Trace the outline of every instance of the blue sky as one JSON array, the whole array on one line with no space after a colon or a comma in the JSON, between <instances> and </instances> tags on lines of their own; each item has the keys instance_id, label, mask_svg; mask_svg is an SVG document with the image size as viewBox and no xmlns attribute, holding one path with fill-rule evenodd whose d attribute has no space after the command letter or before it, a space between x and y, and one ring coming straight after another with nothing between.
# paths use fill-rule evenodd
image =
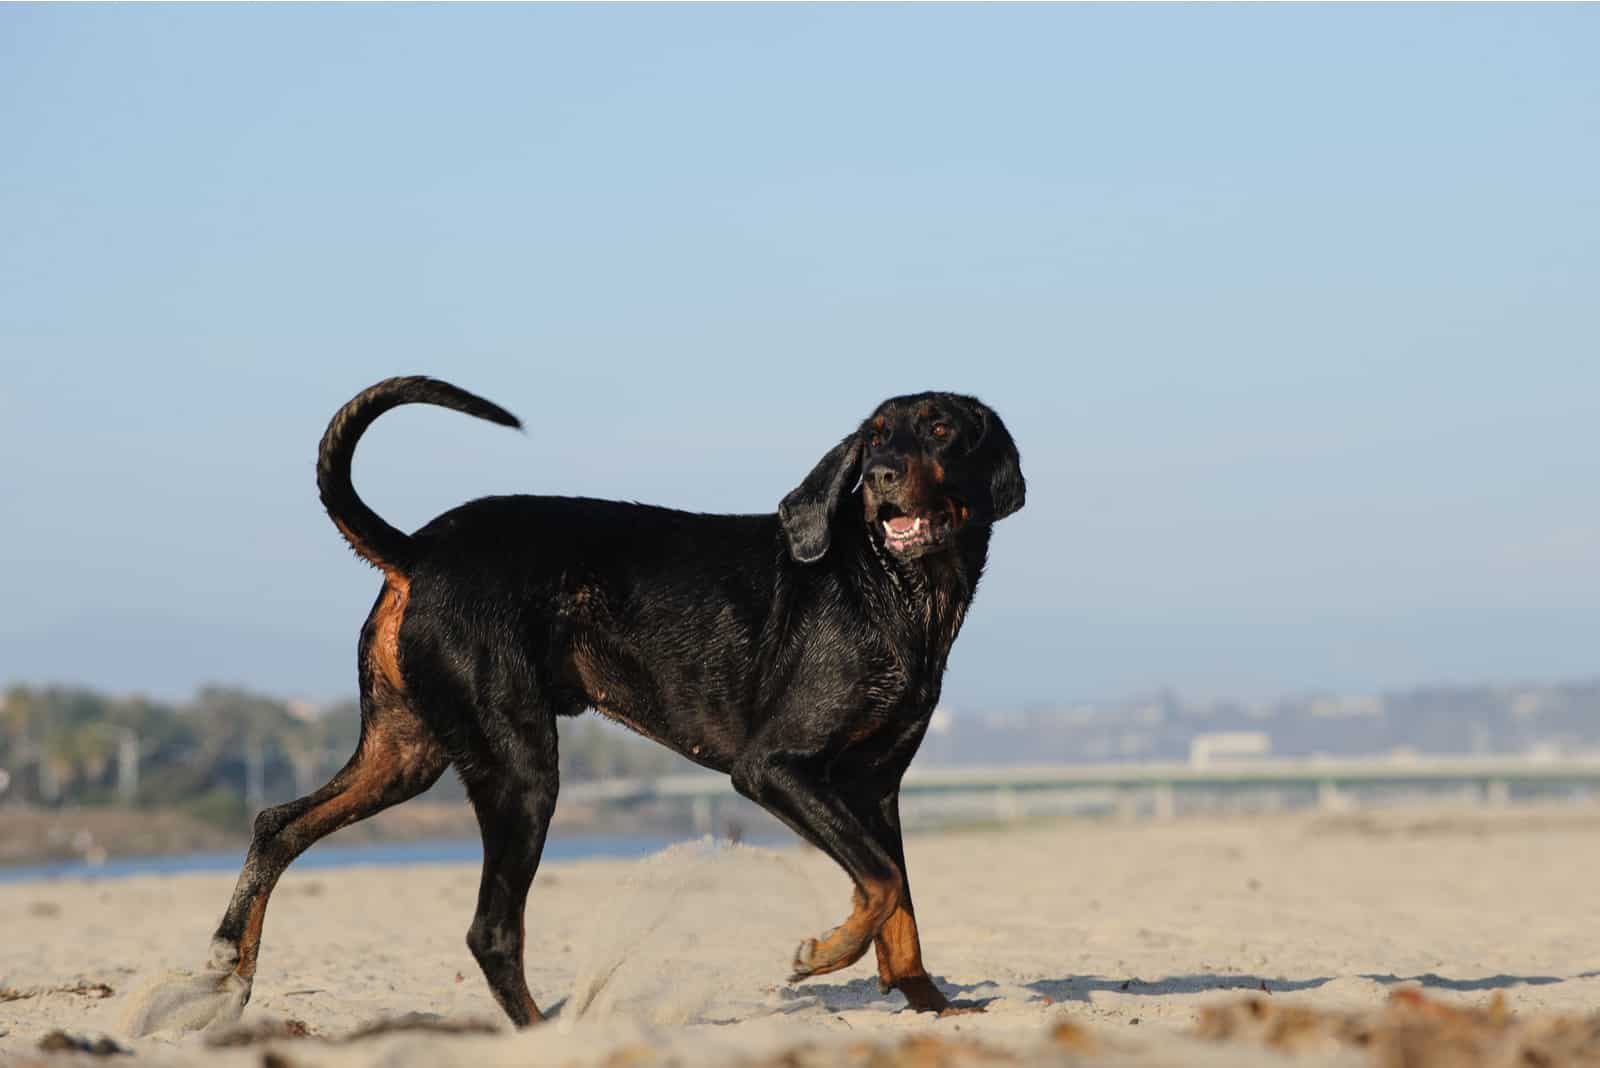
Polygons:
<instances>
[{"instance_id":1,"label":"blue sky","mask_svg":"<svg viewBox=\"0 0 1600 1068\"><path fill-rule=\"evenodd\" d=\"M434 373L493 398L525 418L526 437L439 411L387 415L363 442L356 484L381 513L405 526L485 492L579 493L715 511L770 510L830 444L886 395L935 387L975 392L1001 411L1022 447L1030 504L997 532L992 567L953 659L945 695L958 709L1113 696L1169 684L1194 695L1378 689L1428 682L1592 676L1600 667L1600 422L1600 9L1585 7L314 7L1 6L0 14L0 578L0 682L64 680L171 696L213 679L323 699L353 692L355 635L377 585L318 511L311 460L326 418L353 392L390 373Z\"/></svg>"}]
</instances>

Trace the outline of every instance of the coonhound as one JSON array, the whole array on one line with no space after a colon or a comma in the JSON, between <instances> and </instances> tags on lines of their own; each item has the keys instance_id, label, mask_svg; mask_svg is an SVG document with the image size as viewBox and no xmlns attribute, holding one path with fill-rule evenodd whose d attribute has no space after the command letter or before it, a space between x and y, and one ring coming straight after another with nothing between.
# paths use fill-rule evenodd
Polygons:
<instances>
[{"instance_id":1,"label":"coonhound","mask_svg":"<svg viewBox=\"0 0 1600 1068\"><path fill-rule=\"evenodd\" d=\"M403 376L367 388L336 413L322 440L316 469L322 503L354 551L382 571L385 579L359 640L361 734L357 751L328 784L306 797L262 811L231 902L214 937L211 973L243 1009L255 974L265 908L275 883L291 861L321 837L423 792L453 763L464 782L483 836L482 881L467 941L498 1003L518 1027L542 1019L524 976L524 910L558 794L557 718L591 708L701 765L729 775L733 785L839 864L854 882L854 909L841 925L798 946L793 981L844 969L875 948L881 990L899 989L916 1011L952 1011L923 966L897 812L900 781L929 725L949 655L985 564L993 523L1023 507L1025 491L1018 450L996 413L972 397L934 391L892 398L828 452L771 515L709 515L586 498L499 495L464 504L409 535L388 524L356 495L349 472L358 439L379 415L402 404L427 402L515 428L516 417L484 399L432 378Z\"/></svg>"}]
</instances>

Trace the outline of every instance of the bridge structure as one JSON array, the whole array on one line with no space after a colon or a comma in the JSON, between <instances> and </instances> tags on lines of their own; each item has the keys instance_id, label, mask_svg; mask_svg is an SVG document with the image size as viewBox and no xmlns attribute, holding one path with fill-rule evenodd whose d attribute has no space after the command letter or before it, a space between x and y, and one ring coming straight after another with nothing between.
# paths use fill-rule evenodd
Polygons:
<instances>
[{"instance_id":1,"label":"bridge structure","mask_svg":"<svg viewBox=\"0 0 1600 1068\"><path fill-rule=\"evenodd\" d=\"M1487 805L1503 805L1520 796L1600 797L1600 754L1552 757L1407 755L1382 758L1267 758L1223 761L912 768L901 783L904 805L962 797L974 802L987 797L989 806L969 806L967 811L987 811L991 820L1014 821L1037 809L1030 802L1045 796L1076 803L1078 809L1136 817L1171 818L1195 797L1268 797L1280 808L1297 799L1325 810L1348 809L1371 797L1440 794L1475 797ZM710 831L718 803L737 797L725 775L689 773L649 778L622 778L572 784L563 789L563 798L591 804L633 805L678 800L691 806L697 829Z\"/></svg>"}]
</instances>

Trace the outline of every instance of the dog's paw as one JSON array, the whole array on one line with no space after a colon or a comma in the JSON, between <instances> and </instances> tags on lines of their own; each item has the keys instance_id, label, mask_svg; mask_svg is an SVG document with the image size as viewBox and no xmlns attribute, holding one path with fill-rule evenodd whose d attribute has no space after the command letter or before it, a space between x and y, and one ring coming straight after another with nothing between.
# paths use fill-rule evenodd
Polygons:
<instances>
[{"instance_id":1,"label":"dog's paw","mask_svg":"<svg viewBox=\"0 0 1600 1068\"><path fill-rule=\"evenodd\" d=\"M817 975L826 974L848 966L859 960L871 940L855 941L845 927L835 927L818 939L812 938L802 941L796 951L792 966L791 982L797 982Z\"/></svg>"},{"instance_id":2,"label":"dog's paw","mask_svg":"<svg viewBox=\"0 0 1600 1068\"><path fill-rule=\"evenodd\" d=\"M130 1037L140 1037L163 1031L186 1032L228 1026L238 1021L250 994L250 983L231 970L209 969L198 973L179 972L171 973L134 994L123 1019L122 1030Z\"/></svg>"},{"instance_id":3,"label":"dog's paw","mask_svg":"<svg viewBox=\"0 0 1600 1068\"><path fill-rule=\"evenodd\" d=\"M813 938L809 938L802 941L796 951L791 966L790 982L798 982L816 973L812 963L817 952L818 940Z\"/></svg>"},{"instance_id":4,"label":"dog's paw","mask_svg":"<svg viewBox=\"0 0 1600 1068\"><path fill-rule=\"evenodd\" d=\"M987 1002L952 1002L940 991L931 978L925 975L903 977L890 983L880 978L880 990L886 986L892 989L898 989L906 997L908 1011L935 1014L940 1017L984 1013Z\"/></svg>"},{"instance_id":5,"label":"dog's paw","mask_svg":"<svg viewBox=\"0 0 1600 1068\"><path fill-rule=\"evenodd\" d=\"M221 973L234 971L238 964L240 959L239 948L237 944L224 938L214 938L210 946L210 957L206 970Z\"/></svg>"}]
</instances>

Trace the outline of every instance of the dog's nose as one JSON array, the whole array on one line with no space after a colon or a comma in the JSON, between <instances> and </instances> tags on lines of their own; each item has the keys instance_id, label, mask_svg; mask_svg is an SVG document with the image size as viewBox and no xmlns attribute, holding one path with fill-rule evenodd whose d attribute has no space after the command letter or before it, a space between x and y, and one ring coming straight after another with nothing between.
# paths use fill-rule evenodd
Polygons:
<instances>
[{"instance_id":1,"label":"dog's nose","mask_svg":"<svg viewBox=\"0 0 1600 1068\"><path fill-rule=\"evenodd\" d=\"M903 478L903 472L897 464L882 460L878 460L869 465L865 474L865 479L874 491L881 494L890 490Z\"/></svg>"}]
</instances>

